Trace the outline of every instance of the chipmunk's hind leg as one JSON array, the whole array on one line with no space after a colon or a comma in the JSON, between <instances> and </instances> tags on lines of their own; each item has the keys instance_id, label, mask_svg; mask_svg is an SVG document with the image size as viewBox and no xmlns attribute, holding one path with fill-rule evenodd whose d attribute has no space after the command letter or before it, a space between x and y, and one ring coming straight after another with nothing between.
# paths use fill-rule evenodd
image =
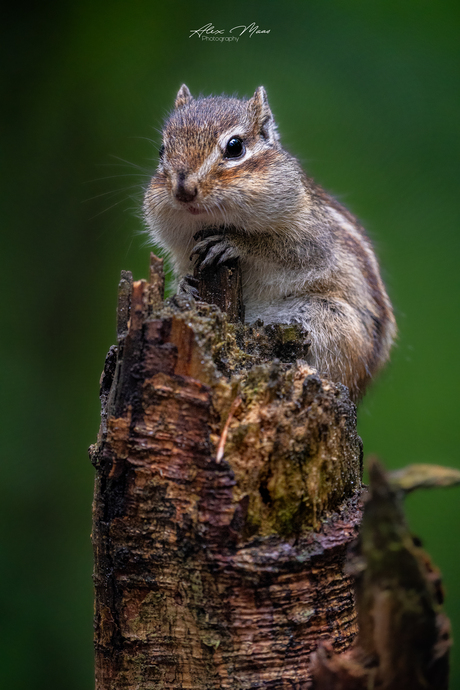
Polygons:
<instances>
[{"instance_id":1,"label":"chipmunk's hind leg","mask_svg":"<svg viewBox=\"0 0 460 690\"><path fill-rule=\"evenodd\" d=\"M308 362L323 374L334 382L341 382L349 388L351 399L357 402L362 395L376 367L372 349L368 344L373 341L369 337L369 328L372 327L358 310L342 300L313 296L305 303L298 319L309 333L311 341Z\"/></svg>"}]
</instances>

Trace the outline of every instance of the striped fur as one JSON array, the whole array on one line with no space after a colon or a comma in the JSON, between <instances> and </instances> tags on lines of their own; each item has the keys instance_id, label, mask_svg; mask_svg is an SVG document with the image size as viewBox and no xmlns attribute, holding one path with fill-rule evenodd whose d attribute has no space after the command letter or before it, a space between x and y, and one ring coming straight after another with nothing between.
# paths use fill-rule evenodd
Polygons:
<instances>
[{"instance_id":1,"label":"striped fur","mask_svg":"<svg viewBox=\"0 0 460 690\"><path fill-rule=\"evenodd\" d=\"M261 319L266 323L300 323L308 330L311 341L310 364L335 381L340 381L349 387L352 398L358 401L371 378L387 360L396 329L392 308L380 276L378 264L370 242L361 226L349 212L304 174L296 159L282 149L264 88L260 86L250 100L223 97L193 98L185 85L178 92L175 108L166 122L163 133L164 155L145 195L145 217L153 240L170 254L178 280L191 271L190 255L195 245L194 234L205 228L215 227L218 237L209 242L240 257L243 275L243 287L247 322ZM225 151L228 141L236 136L244 142L245 152L238 158L227 158Z\"/></svg>"}]
</instances>

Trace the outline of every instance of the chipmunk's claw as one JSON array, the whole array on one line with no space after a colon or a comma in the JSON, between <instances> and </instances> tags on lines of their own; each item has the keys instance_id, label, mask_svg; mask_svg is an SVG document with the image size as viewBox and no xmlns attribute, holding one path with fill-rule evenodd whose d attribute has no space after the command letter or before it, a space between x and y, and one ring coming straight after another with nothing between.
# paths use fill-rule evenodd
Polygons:
<instances>
[{"instance_id":1,"label":"chipmunk's claw","mask_svg":"<svg viewBox=\"0 0 460 690\"><path fill-rule=\"evenodd\" d=\"M187 273L180 281L178 287L177 293L181 295L187 295L192 297L198 301L200 297L198 289L198 280L191 275Z\"/></svg>"},{"instance_id":2,"label":"chipmunk's claw","mask_svg":"<svg viewBox=\"0 0 460 690\"><path fill-rule=\"evenodd\" d=\"M236 247L231 243L229 239L220 235L213 235L197 243L192 252L191 256L198 255L197 266L201 270L214 264L218 265L227 261L238 257L239 253Z\"/></svg>"},{"instance_id":3,"label":"chipmunk's claw","mask_svg":"<svg viewBox=\"0 0 460 690\"><path fill-rule=\"evenodd\" d=\"M218 265L222 264L229 260L238 258L239 254L236 248L232 245L227 247L220 257L217 262Z\"/></svg>"}]
</instances>

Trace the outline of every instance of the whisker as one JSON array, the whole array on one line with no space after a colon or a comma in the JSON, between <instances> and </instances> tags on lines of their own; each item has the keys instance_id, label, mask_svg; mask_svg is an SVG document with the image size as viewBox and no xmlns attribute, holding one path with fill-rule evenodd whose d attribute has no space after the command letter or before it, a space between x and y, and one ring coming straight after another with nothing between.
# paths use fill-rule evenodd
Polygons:
<instances>
[{"instance_id":1,"label":"whisker","mask_svg":"<svg viewBox=\"0 0 460 690\"><path fill-rule=\"evenodd\" d=\"M132 162L126 160L118 156L114 155L111 156L116 160L118 160L123 163L131 167L136 168L147 174L151 175L152 171Z\"/></svg>"},{"instance_id":2,"label":"whisker","mask_svg":"<svg viewBox=\"0 0 460 690\"><path fill-rule=\"evenodd\" d=\"M146 178L150 180L150 176L145 175L140 173L124 173L122 174L114 175L110 175L89 180L84 181L83 184L88 184L100 181L111 179L118 179L128 177Z\"/></svg>"},{"instance_id":3,"label":"whisker","mask_svg":"<svg viewBox=\"0 0 460 690\"><path fill-rule=\"evenodd\" d=\"M129 138L132 138L130 139L142 140L146 141L156 146L158 145L158 141L155 140L144 136L134 136ZM160 133L160 137L161 136L161 132L158 130L156 130Z\"/></svg>"},{"instance_id":4,"label":"whisker","mask_svg":"<svg viewBox=\"0 0 460 690\"><path fill-rule=\"evenodd\" d=\"M139 185L131 185L133 186L126 187L116 190L112 190L98 194L83 200L82 201L81 203L86 203L93 200L104 197L105 196L112 196L118 194L123 193L131 189L137 189Z\"/></svg>"},{"instance_id":5,"label":"whisker","mask_svg":"<svg viewBox=\"0 0 460 690\"><path fill-rule=\"evenodd\" d=\"M109 211L127 200L125 199L121 199L110 206L104 209L90 217L90 221Z\"/></svg>"}]
</instances>

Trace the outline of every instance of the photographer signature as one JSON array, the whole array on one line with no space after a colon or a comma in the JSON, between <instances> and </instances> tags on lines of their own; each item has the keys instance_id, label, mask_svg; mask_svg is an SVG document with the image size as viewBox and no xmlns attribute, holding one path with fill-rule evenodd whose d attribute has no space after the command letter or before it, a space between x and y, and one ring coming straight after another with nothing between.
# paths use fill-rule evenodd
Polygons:
<instances>
[{"instance_id":1,"label":"photographer signature","mask_svg":"<svg viewBox=\"0 0 460 690\"><path fill-rule=\"evenodd\" d=\"M235 35L240 36L247 32L251 38L255 34L266 34L270 33L270 30L262 30L254 22L249 25L242 25L236 26L230 29L229 33L235 32ZM189 38L195 35L199 36L200 38L204 35L222 36L226 30L222 29L215 29L212 23L208 23L199 29L195 30L191 30Z\"/></svg>"}]
</instances>

